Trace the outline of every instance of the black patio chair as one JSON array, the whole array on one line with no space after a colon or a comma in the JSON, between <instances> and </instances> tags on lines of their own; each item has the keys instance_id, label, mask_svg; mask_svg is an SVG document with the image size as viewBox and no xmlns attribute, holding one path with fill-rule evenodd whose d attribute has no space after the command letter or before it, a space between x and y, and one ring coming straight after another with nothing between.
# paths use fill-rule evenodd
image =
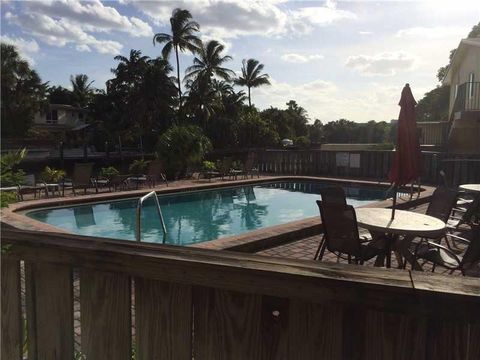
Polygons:
<instances>
[{"instance_id":1,"label":"black patio chair","mask_svg":"<svg viewBox=\"0 0 480 360\"><path fill-rule=\"evenodd\" d=\"M342 187L338 186L331 186L333 187L328 187L320 189L320 193L323 204L336 204L345 205L347 204L346 200L346 196L345 192ZM317 260L320 254L326 245L325 242L325 234L323 234L319 245L314 257L314 260ZM339 257L342 254L338 254Z\"/></svg>"},{"instance_id":2,"label":"black patio chair","mask_svg":"<svg viewBox=\"0 0 480 360\"><path fill-rule=\"evenodd\" d=\"M316 201L319 207L323 225L325 237L325 245L322 249L319 257L320 261L323 257L325 249L328 249L330 252L346 254L348 263L352 263L361 264L377 256L385 257L385 243L381 241L376 241L362 242L359 235L357 221L355 211L352 206L344 204L325 204L321 201Z\"/></svg>"},{"instance_id":3,"label":"black patio chair","mask_svg":"<svg viewBox=\"0 0 480 360\"><path fill-rule=\"evenodd\" d=\"M62 191L62 196L66 195L65 194L65 189L72 189L74 196L76 195L75 189L83 188L85 195L88 188L95 188L95 192L98 193L97 185L95 181L92 177L94 163L75 163L74 166L73 174L71 179L63 179L60 184Z\"/></svg>"},{"instance_id":4,"label":"black patio chair","mask_svg":"<svg viewBox=\"0 0 480 360\"><path fill-rule=\"evenodd\" d=\"M463 256L454 252L449 248L434 242L428 241L421 241L415 246L414 257L415 263L419 259L432 263L432 272L434 272L437 265L448 269L452 273L457 270L461 271L462 275L465 275L465 271L470 265L475 263L480 260L480 226L475 226L473 229L473 238L470 240L451 234L446 235L453 238L456 242L460 242L467 246Z\"/></svg>"}]
</instances>

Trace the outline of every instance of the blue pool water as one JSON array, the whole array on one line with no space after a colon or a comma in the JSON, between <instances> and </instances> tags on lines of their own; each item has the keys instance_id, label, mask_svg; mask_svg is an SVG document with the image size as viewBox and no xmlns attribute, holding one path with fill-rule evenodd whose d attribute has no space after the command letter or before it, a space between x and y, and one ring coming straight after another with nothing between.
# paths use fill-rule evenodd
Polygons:
<instances>
[{"instance_id":1,"label":"blue pool water","mask_svg":"<svg viewBox=\"0 0 480 360\"><path fill-rule=\"evenodd\" d=\"M280 182L164 195L158 196L167 229L166 243L182 245L186 245L243 233L265 227L281 224L314 216L319 216L319 211L315 201L319 199L319 189L329 184L319 182ZM129 199L67 207L37 210L28 212L26 216L77 234L122 239L134 240L136 223L135 214L138 199ZM153 200L149 198L144 204L142 215L142 241L162 243L163 233ZM372 187L344 187L347 194L347 202L356 207L385 198L385 190Z\"/></svg>"}]
</instances>

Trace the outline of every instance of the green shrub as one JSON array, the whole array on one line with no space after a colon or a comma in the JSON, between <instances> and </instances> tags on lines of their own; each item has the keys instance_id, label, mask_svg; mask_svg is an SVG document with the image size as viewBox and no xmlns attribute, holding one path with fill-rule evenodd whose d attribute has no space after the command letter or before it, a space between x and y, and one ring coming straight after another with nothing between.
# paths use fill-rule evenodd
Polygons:
<instances>
[{"instance_id":1,"label":"green shrub","mask_svg":"<svg viewBox=\"0 0 480 360\"><path fill-rule=\"evenodd\" d=\"M216 169L217 167L215 163L211 161L203 161L202 165L202 169L206 171L212 171Z\"/></svg>"},{"instance_id":2,"label":"green shrub","mask_svg":"<svg viewBox=\"0 0 480 360\"><path fill-rule=\"evenodd\" d=\"M15 170L16 166L24 159L27 153L26 149L22 149L14 152L10 152L6 154L2 154L0 158L0 182L3 187L16 186L24 183L24 177L25 173L21 170ZM0 191L0 207L5 207L16 200L16 195L12 192L8 192Z\"/></svg>"},{"instance_id":3,"label":"green shrub","mask_svg":"<svg viewBox=\"0 0 480 360\"><path fill-rule=\"evenodd\" d=\"M66 172L63 170L59 169L51 168L47 165L40 176L42 180L48 183L54 183L58 182L63 178L66 176Z\"/></svg>"},{"instance_id":4,"label":"green shrub","mask_svg":"<svg viewBox=\"0 0 480 360\"><path fill-rule=\"evenodd\" d=\"M120 174L120 173L115 167L111 166L107 167L103 167L100 174L101 176L109 180L110 180L115 176Z\"/></svg>"},{"instance_id":5,"label":"green shrub","mask_svg":"<svg viewBox=\"0 0 480 360\"><path fill-rule=\"evenodd\" d=\"M192 125L173 126L160 136L156 146L159 155L165 165L168 176L177 178L183 176L186 172L187 168L192 168L200 166L205 154L212 149L211 141L203 132L199 127Z\"/></svg>"},{"instance_id":6,"label":"green shrub","mask_svg":"<svg viewBox=\"0 0 480 360\"><path fill-rule=\"evenodd\" d=\"M301 148L305 149L310 147L310 139L306 136L300 136L294 139L294 145L299 146L297 147Z\"/></svg>"}]
</instances>

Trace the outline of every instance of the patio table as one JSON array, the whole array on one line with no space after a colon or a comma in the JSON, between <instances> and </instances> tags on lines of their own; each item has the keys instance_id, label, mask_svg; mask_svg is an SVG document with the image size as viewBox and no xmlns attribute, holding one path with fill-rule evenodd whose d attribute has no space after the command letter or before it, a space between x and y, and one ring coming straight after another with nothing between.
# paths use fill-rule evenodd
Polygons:
<instances>
[{"instance_id":1,"label":"patio table","mask_svg":"<svg viewBox=\"0 0 480 360\"><path fill-rule=\"evenodd\" d=\"M359 226L374 232L387 234L386 265L387 269L391 267L391 250L393 242L401 235L406 236L416 236L434 238L438 237L444 234L446 230L446 224L442 221L434 217L409 211L401 210L395 210L395 219L391 219L392 210L385 208L356 208L357 222Z\"/></svg>"},{"instance_id":2,"label":"patio table","mask_svg":"<svg viewBox=\"0 0 480 360\"><path fill-rule=\"evenodd\" d=\"M471 192L480 193L480 184L463 184L459 186L459 189L469 192Z\"/></svg>"}]
</instances>

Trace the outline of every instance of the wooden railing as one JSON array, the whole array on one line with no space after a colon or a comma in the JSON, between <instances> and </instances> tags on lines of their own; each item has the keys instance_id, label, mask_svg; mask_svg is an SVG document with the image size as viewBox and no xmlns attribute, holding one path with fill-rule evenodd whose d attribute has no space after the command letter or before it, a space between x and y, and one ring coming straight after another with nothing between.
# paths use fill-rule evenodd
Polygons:
<instances>
[{"instance_id":1,"label":"wooden railing","mask_svg":"<svg viewBox=\"0 0 480 360\"><path fill-rule=\"evenodd\" d=\"M294 175L304 175L359 178L370 179L378 181L387 181L394 153L393 151L346 151L342 152L336 151L308 150L266 150L257 152L259 169L262 173ZM448 155L444 153L430 152L423 152L423 166L422 183L429 184L438 184L441 180L439 174L440 170L444 170L451 181L451 186L455 186L463 183L480 182L480 156Z\"/></svg>"},{"instance_id":2,"label":"wooden railing","mask_svg":"<svg viewBox=\"0 0 480 360\"><path fill-rule=\"evenodd\" d=\"M130 360L133 352L135 359L474 359L480 358L480 284L476 279L348 265L271 258L246 254L161 245L152 245L60 234L4 230L2 234L3 246L10 245L6 255L2 256L1 300L2 314L2 359L21 359L23 338L21 295L22 263L25 273L28 359L71 359L80 353L74 354L74 309L80 309L81 344L79 350L87 360ZM80 295L76 301L73 295L75 283L79 283Z\"/></svg>"},{"instance_id":3,"label":"wooden railing","mask_svg":"<svg viewBox=\"0 0 480 360\"><path fill-rule=\"evenodd\" d=\"M422 145L433 145L442 146L446 145L450 123L451 122L445 121L441 122L417 122L417 128L421 130L420 143Z\"/></svg>"}]
</instances>

